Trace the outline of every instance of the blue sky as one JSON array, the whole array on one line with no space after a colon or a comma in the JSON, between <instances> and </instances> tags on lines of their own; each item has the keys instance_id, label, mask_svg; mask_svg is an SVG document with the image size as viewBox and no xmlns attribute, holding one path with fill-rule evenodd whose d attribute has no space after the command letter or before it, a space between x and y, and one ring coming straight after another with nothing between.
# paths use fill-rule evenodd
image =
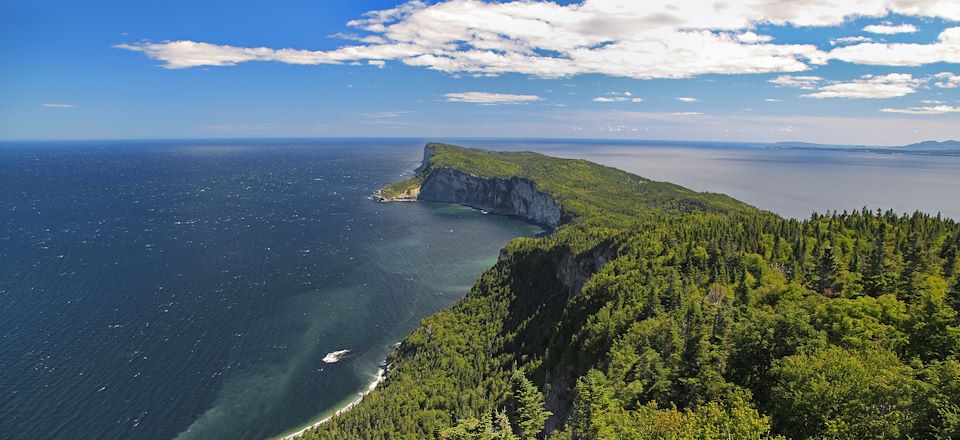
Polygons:
<instances>
[{"instance_id":1,"label":"blue sky","mask_svg":"<svg viewBox=\"0 0 960 440\"><path fill-rule=\"evenodd\" d=\"M663 1L599 0L560 3L465 0L437 2L355 1L214 2L0 1L0 139L69 139L313 136L481 136L770 141L794 140L829 143L889 145L960 136L960 2L945 0L794 1L760 0L729 3L710 0Z\"/></svg>"}]
</instances>

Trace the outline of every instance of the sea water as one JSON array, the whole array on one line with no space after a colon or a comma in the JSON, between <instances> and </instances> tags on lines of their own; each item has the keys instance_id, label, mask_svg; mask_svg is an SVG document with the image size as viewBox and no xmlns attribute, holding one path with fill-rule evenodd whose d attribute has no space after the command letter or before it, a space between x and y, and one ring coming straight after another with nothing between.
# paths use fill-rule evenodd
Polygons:
<instances>
[{"instance_id":1,"label":"sea water","mask_svg":"<svg viewBox=\"0 0 960 440\"><path fill-rule=\"evenodd\" d=\"M509 239L542 233L536 226L454 205L430 203L379 203L368 198L378 187L408 175L421 159L423 142L411 140L345 140L259 141L96 142L7 144L0 148L0 437L8 439L259 439L303 426L354 399L377 377L380 362L419 320L461 298Z\"/></svg>"}]
</instances>

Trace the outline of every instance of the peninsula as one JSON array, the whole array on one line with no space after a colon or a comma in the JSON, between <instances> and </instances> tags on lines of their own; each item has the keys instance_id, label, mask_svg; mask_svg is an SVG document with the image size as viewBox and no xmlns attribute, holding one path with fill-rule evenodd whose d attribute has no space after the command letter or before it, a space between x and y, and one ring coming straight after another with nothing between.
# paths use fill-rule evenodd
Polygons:
<instances>
[{"instance_id":1,"label":"peninsula","mask_svg":"<svg viewBox=\"0 0 960 440\"><path fill-rule=\"evenodd\" d=\"M554 229L547 237L515 239L502 249L498 262L480 277L469 294L452 307L427 318L396 348L390 372L382 384L353 409L304 434L309 439L453 439L856 438L960 438L960 226L955 221L921 213L906 215L863 209L814 215L804 221L784 219L720 194L700 193L581 160L559 159L528 152L501 153L429 143L414 178L387 186L377 194L381 200L429 200L463 204L500 214L518 216Z\"/></svg>"}]
</instances>

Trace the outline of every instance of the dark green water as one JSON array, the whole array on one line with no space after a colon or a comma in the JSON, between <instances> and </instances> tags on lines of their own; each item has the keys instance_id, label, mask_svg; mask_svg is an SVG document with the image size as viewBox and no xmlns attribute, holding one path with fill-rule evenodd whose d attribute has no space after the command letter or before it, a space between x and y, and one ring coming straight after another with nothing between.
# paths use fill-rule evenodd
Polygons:
<instances>
[{"instance_id":1,"label":"dark green water","mask_svg":"<svg viewBox=\"0 0 960 440\"><path fill-rule=\"evenodd\" d=\"M367 198L377 187L399 178L419 164L422 141L342 141L234 141L7 144L0 151L0 434L9 439L97 438L102 439L252 439L272 436L302 425L351 400L373 380L384 357L424 317L458 300L510 239L543 232L535 226L457 206L425 203L377 203ZM351 350L336 363L323 362L328 352Z\"/></svg>"}]
</instances>

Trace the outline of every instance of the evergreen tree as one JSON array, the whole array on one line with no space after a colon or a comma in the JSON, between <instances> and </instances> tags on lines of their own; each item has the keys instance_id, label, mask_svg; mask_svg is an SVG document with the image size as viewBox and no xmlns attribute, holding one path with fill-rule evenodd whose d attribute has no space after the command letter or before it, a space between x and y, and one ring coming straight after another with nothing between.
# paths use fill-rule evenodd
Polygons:
<instances>
[{"instance_id":1,"label":"evergreen tree","mask_svg":"<svg viewBox=\"0 0 960 440\"><path fill-rule=\"evenodd\" d=\"M741 310L745 309L749 304L750 287L748 282L747 275L747 271L744 271L741 276L740 280L735 290L735 298L737 305Z\"/></svg>"},{"instance_id":2,"label":"evergreen tree","mask_svg":"<svg viewBox=\"0 0 960 440\"><path fill-rule=\"evenodd\" d=\"M889 275L887 272L887 223L881 222L876 237L864 283L867 293L875 297L887 292Z\"/></svg>"},{"instance_id":3,"label":"evergreen tree","mask_svg":"<svg viewBox=\"0 0 960 440\"><path fill-rule=\"evenodd\" d=\"M517 369L511 377L512 385L512 394L514 402L514 416L520 438L524 440L533 439L543 430L545 421L553 414L549 411L545 410L543 394Z\"/></svg>"},{"instance_id":4,"label":"evergreen tree","mask_svg":"<svg viewBox=\"0 0 960 440\"><path fill-rule=\"evenodd\" d=\"M823 249L819 259L817 271L817 290L826 295L831 295L835 292L840 271L836 256L831 246L826 246Z\"/></svg>"}]
</instances>

